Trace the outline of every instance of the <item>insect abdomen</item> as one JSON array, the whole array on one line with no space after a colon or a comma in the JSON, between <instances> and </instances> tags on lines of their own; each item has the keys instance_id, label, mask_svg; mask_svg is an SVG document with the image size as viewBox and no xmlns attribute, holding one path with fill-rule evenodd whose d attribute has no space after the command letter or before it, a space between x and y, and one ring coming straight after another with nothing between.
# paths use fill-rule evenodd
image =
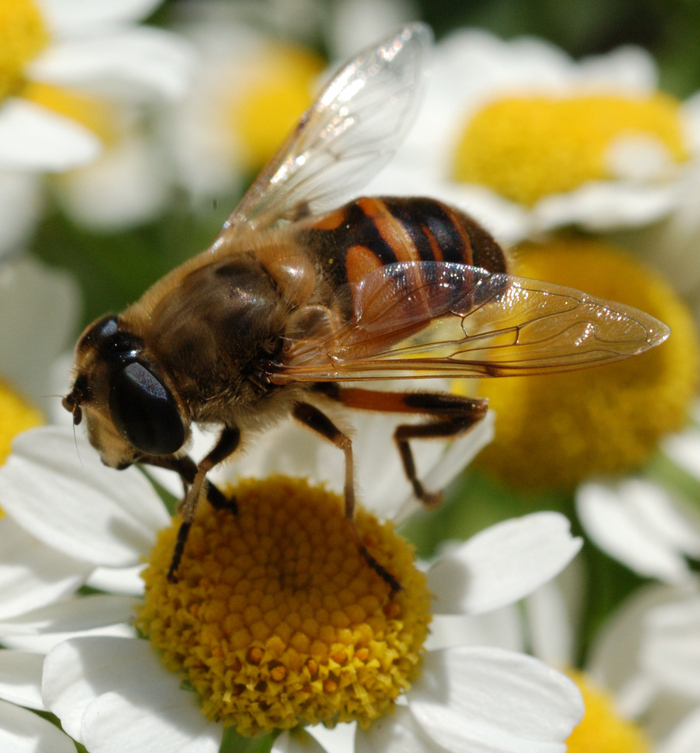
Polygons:
<instances>
[{"instance_id":1,"label":"insect abdomen","mask_svg":"<svg viewBox=\"0 0 700 753\"><path fill-rule=\"evenodd\" d=\"M338 285L348 282L358 282L375 268L396 262L417 261L440 261L460 263L480 267L492 272L506 272L506 260L502 249L482 227L467 215L450 206L429 198L361 197L322 217L315 219L300 230L300 240L316 258L325 275Z\"/></svg>"}]
</instances>

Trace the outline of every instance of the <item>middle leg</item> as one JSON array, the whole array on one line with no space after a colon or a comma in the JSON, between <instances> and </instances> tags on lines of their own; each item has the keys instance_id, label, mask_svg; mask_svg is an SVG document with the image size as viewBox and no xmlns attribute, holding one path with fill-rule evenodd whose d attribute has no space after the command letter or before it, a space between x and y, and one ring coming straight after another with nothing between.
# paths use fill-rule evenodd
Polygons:
<instances>
[{"instance_id":1,"label":"middle leg","mask_svg":"<svg viewBox=\"0 0 700 753\"><path fill-rule=\"evenodd\" d=\"M328 383L319 383L316 390L350 408L383 412L417 414L431 417L427 423L411 424L401 424L395 429L394 438L406 475L413 488L416 497L428 507L435 507L442 499L442 493L427 491L418 477L415 463L409 440L437 438L451 439L466 432L483 419L487 411L487 400L471 398L445 393L408 393L348 388Z\"/></svg>"}]
</instances>

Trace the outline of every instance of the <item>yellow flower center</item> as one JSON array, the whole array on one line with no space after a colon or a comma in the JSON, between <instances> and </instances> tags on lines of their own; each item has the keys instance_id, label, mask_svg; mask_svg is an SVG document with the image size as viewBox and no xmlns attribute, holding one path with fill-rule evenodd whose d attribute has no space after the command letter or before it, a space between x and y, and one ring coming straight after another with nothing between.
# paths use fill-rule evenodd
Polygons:
<instances>
[{"instance_id":1,"label":"yellow flower center","mask_svg":"<svg viewBox=\"0 0 700 753\"><path fill-rule=\"evenodd\" d=\"M229 117L234 134L243 147L246 167L252 170L258 168L268 160L286 137L310 103L313 83L323 69L323 62L318 56L307 50L281 47L267 50L257 64L256 73L246 90L231 103Z\"/></svg>"},{"instance_id":2,"label":"yellow flower center","mask_svg":"<svg viewBox=\"0 0 700 753\"><path fill-rule=\"evenodd\" d=\"M574 190L588 181L607 180L623 177L663 176L665 167L688 159L679 112L679 102L668 95L658 93L648 96L584 95L566 98L539 96L503 98L485 106L466 125L456 149L452 176L458 181L481 184L516 202L529 206L546 196Z\"/></svg>"},{"instance_id":3,"label":"yellow flower center","mask_svg":"<svg viewBox=\"0 0 700 753\"><path fill-rule=\"evenodd\" d=\"M658 275L646 270L631 258L600 241L585 239L559 239L544 245L527 244L515 251L515 274L571 286L597 296L634 306L669 324L672 334L666 343L643 354L614 364L564 374L480 380L480 395L488 397L497 417L495 439L477 458L478 465L511 486L532 489L572 489L581 481L596 475L630 472L651 456L661 435L681 428L696 390L699 358L697 335L690 313Z\"/></svg>"},{"instance_id":4,"label":"yellow flower center","mask_svg":"<svg viewBox=\"0 0 700 753\"><path fill-rule=\"evenodd\" d=\"M44 423L44 419L39 411L28 403L0 380L0 464L4 463L10 453L11 443L15 436L24 431Z\"/></svg>"},{"instance_id":5,"label":"yellow flower center","mask_svg":"<svg viewBox=\"0 0 700 753\"><path fill-rule=\"evenodd\" d=\"M43 417L39 411L28 403L0 380L0 465L4 463L11 451L11 443L15 436L26 430L44 423ZM0 517L5 516L0 508Z\"/></svg>"},{"instance_id":6,"label":"yellow flower center","mask_svg":"<svg viewBox=\"0 0 700 753\"><path fill-rule=\"evenodd\" d=\"M394 533L390 523L382 524L360 508L355 523L361 539L372 555L398 579L403 588L392 597L389 586L362 558L339 497L305 482L278 476L264 481L242 480L234 491L238 514L201 505L189 535L176 584L165 579L178 529L177 521L160 535L145 573L146 598L135 623L161 655L166 667L181 674L200 695L203 714L248 735L309 724L357 721L364 727L381 715L391 711L397 697L406 691L418 674L430 617L425 577L414 567L412 547Z\"/></svg>"},{"instance_id":7,"label":"yellow flower center","mask_svg":"<svg viewBox=\"0 0 700 753\"><path fill-rule=\"evenodd\" d=\"M569 673L582 693L585 706L585 714L583 720L575 729L567 741L567 753L651 753L651 745L642 730L632 722L621 718L614 708L613 700L608 693L596 687L581 673Z\"/></svg>"},{"instance_id":8,"label":"yellow flower center","mask_svg":"<svg viewBox=\"0 0 700 753\"><path fill-rule=\"evenodd\" d=\"M0 102L18 91L23 82L25 68L49 43L49 35L44 25L40 11L32 0L0 0Z\"/></svg>"}]
</instances>

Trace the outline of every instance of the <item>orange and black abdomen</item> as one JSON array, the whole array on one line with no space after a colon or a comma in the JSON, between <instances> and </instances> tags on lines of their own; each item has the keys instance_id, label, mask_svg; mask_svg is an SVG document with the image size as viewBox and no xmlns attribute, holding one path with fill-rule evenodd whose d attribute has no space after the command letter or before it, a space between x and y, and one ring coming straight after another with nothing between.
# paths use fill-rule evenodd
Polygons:
<instances>
[{"instance_id":1,"label":"orange and black abdomen","mask_svg":"<svg viewBox=\"0 0 700 753\"><path fill-rule=\"evenodd\" d=\"M415 261L439 261L459 263L482 268L492 272L507 272L504 251L483 228L467 215L450 206L430 198L361 197L324 216L300 222L299 240L315 259L325 277L336 286L349 282L356 283L378 267L398 262Z\"/></svg>"}]
</instances>

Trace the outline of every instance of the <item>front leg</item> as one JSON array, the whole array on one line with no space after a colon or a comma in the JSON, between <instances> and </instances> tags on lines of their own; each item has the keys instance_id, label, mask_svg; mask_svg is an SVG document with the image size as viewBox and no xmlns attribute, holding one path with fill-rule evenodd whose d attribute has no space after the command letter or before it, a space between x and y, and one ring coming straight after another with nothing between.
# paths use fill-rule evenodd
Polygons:
<instances>
[{"instance_id":1,"label":"front leg","mask_svg":"<svg viewBox=\"0 0 700 753\"><path fill-rule=\"evenodd\" d=\"M370 566L389 586L393 594L400 590L401 586L397 579L372 556L360 539L354 523L355 494L354 489L354 469L352 449L352 442L326 415L313 405L306 403L299 403L294 406L293 414L296 419L322 436L344 452L345 456L345 471L344 494L345 516L351 525L356 538L359 552Z\"/></svg>"},{"instance_id":2,"label":"front leg","mask_svg":"<svg viewBox=\"0 0 700 753\"><path fill-rule=\"evenodd\" d=\"M200 461L191 480L189 488L183 500L179 506L179 512L182 518L170 567L167 575L168 581L176 582L176 572L181 560L186 542L195 514L198 502L204 488L207 487L207 496L211 501L210 490L216 488L207 482L206 475L211 469L230 456L237 448L240 442L240 430L236 427L225 427L213 449ZM218 495L214 495L216 502L211 503L217 508L228 507L235 509L235 503L229 503L217 488Z\"/></svg>"},{"instance_id":3,"label":"front leg","mask_svg":"<svg viewBox=\"0 0 700 753\"><path fill-rule=\"evenodd\" d=\"M158 456L151 456L138 462L174 471L180 475L184 488L183 498L193 483L197 472L197 465L188 455L180 457ZM208 501L215 509L232 509L235 513L236 505L234 500L228 500L217 487L207 480L205 489Z\"/></svg>"}]
</instances>

